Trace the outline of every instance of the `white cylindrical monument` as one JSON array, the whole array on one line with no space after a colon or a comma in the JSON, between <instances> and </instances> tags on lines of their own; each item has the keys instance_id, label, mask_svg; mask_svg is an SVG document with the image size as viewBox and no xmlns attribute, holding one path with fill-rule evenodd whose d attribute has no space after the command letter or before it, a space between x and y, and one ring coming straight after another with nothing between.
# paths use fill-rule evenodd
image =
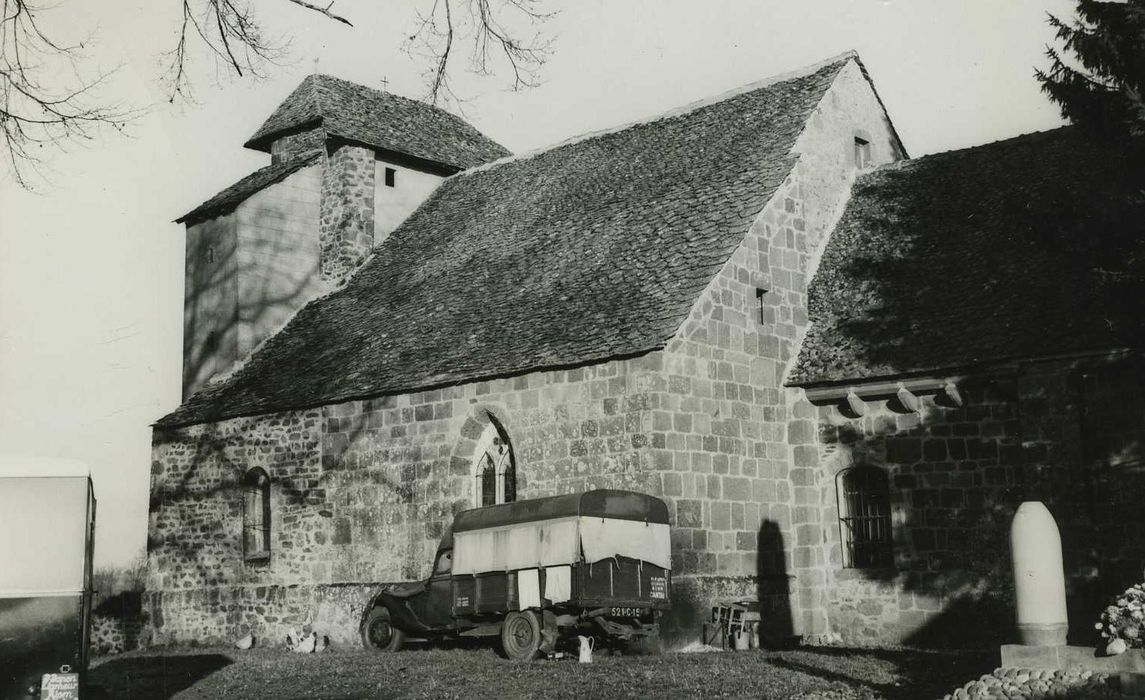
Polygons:
<instances>
[{"instance_id":1,"label":"white cylindrical monument","mask_svg":"<svg viewBox=\"0 0 1145 700\"><path fill-rule=\"evenodd\" d=\"M1063 561L1060 534L1052 515L1042 502L1028 501L1021 504L1014 517L1010 533L1017 611L1017 624L1022 644L1034 646L1052 646L1065 645L1068 628Z\"/></svg>"}]
</instances>

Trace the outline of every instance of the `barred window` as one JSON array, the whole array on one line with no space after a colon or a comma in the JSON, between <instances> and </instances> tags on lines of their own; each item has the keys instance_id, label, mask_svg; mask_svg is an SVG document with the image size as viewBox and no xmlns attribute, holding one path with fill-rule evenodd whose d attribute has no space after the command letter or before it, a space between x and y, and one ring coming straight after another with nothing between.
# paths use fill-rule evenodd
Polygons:
<instances>
[{"instance_id":1,"label":"barred window","mask_svg":"<svg viewBox=\"0 0 1145 700\"><path fill-rule=\"evenodd\" d=\"M243 483L244 499L243 524L243 536L244 556L247 562L266 561L270 555L270 528L271 516L270 493L270 480L265 471L260 468L252 468L245 474Z\"/></svg>"},{"instance_id":2,"label":"barred window","mask_svg":"<svg viewBox=\"0 0 1145 700\"><path fill-rule=\"evenodd\" d=\"M859 466L842 470L836 478L838 504L840 516L840 530L845 568L868 568L889 567L893 565L893 557L888 477L885 471L873 466Z\"/></svg>"},{"instance_id":3,"label":"barred window","mask_svg":"<svg viewBox=\"0 0 1145 700\"><path fill-rule=\"evenodd\" d=\"M478 443L476 460L474 465L475 485L475 505L480 507L516 501L516 475L514 457L507 438L495 423L491 421L486 427Z\"/></svg>"}]
</instances>

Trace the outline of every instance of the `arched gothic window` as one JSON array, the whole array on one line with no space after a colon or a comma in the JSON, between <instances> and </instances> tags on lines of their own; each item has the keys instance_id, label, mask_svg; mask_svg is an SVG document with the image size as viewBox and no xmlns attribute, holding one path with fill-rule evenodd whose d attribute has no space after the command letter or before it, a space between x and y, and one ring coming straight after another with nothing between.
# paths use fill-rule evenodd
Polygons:
<instances>
[{"instance_id":1,"label":"arched gothic window","mask_svg":"<svg viewBox=\"0 0 1145 700\"><path fill-rule=\"evenodd\" d=\"M483 432L477 444L473 473L475 480L475 505L479 507L516 501L516 473L514 456L507 437L497 424L490 420Z\"/></svg>"},{"instance_id":2,"label":"arched gothic window","mask_svg":"<svg viewBox=\"0 0 1145 700\"><path fill-rule=\"evenodd\" d=\"M252 468L245 473L243 483L244 500L243 521L243 536L244 556L246 560L255 562L268 560L270 555L271 533L270 525L271 519L270 488L270 480L266 472L260 468Z\"/></svg>"},{"instance_id":3,"label":"arched gothic window","mask_svg":"<svg viewBox=\"0 0 1145 700\"><path fill-rule=\"evenodd\" d=\"M840 472L836 478L842 548L844 568L870 568L889 567L893 565L893 556L888 476L885 470L876 467L864 465L846 469Z\"/></svg>"}]
</instances>

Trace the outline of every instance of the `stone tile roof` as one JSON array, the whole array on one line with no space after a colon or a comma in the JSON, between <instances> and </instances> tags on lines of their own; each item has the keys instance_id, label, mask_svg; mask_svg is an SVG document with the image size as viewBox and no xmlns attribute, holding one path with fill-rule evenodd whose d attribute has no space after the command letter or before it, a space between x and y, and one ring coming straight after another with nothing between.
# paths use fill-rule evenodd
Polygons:
<instances>
[{"instance_id":1,"label":"stone tile roof","mask_svg":"<svg viewBox=\"0 0 1145 700\"><path fill-rule=\"evenodd\" d=\"M788 382L795 385L899 375L1023 358L1123 347L1138 341L1145 316L1139 281L1125 275L1125 258L1134 252L1145 262L1144 169L1127 154L1127 148L1092 141L1074 128L1063 128L882 167L858 178L845 212L829 240L809 292L811 326Z\"/></svg>"},{"instance_id":2,"label":"stone tile roof","mask_svg":"<svg viewBox=\"0 0 1145 700\"><path fill-rule=\"evenodd\" d=\"M317 160L323 154L318 150L287 156L280 161L255 171L215 195L189 212L176 219L176 223L184 223L188 225L230 212L246 199L270 185L280 181Z\"/></svg>"},{"instance_id":3,"label":"stone tile roof","mask_svg":"<svg viewBox=\"0 0 1145 700\"><path fill-rule=\"evenodd\" d=\"M462 119L431 105L367 87L326 75L311 75L306 78L271 115L244 146L269 153L271 143L280 135L320 124L328 136L334 136L443 165L458 170L480 165L508 155L509 151L484 135Z\"/></svg>"},{"instance_id":4,"label":"stone tile roof","mask_svg":"<svg viewBox=\"0 0 1145 700\"><path fill-rule=\"evenodd\" d=\"M662 347L683 322L696 299L742 240L752 222L794 166L793 144L819 101L851 54L797 76L749 89L716 102L449 177L340 290L310 303L227 381L204 389L158 424L172 426L316 405L635 355Z\"/></svg>"}]
</instances>

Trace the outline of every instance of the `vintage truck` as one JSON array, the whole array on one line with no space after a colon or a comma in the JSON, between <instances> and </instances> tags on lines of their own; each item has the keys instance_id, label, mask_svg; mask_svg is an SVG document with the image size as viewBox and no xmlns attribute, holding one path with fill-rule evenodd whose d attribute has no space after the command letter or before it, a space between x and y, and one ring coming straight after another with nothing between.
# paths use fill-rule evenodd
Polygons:
<instances>
[{"instance_id":1,"label":"vintage truck","mask_svg":"<svg viewBox=\"0 0 1145 700\"><path fill-rule=\"evenodd\" d=\"M462 636L499 636L505 657L523 662L554 650L559 643L578 635L595 637L601 645L635 647L650 651L658 649L659 617L669 606L671 586L668 510L664 501L641 493L604 489L478 508L458 513L438 548L431 575L427 581L387 586L365 608L360 631L364 646L383 651L400 650L407 636L431 640Z\"/></svg>"}]
</instances>

